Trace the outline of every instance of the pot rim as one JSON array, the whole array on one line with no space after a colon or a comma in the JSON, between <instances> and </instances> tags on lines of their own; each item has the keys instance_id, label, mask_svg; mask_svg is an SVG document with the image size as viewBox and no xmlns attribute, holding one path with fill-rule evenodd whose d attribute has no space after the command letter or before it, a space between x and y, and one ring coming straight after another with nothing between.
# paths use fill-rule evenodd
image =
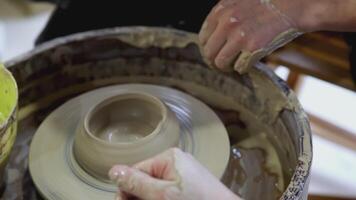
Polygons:
<instances>
[{"instance_id":1,"label":"pot rim","mask_svg":"<svg viewBox=\"0 0 356 200\"><path fill-rule=\"evenodd\" d=\"M92 139L96 142L108 146L118 148L128 148L134 146L140 145L148 142L158 135L163 130L164 126L168 119L168 109L162 101L158 98L148 94L140 92L127 92L129 93L115 95L107 98L92 106L85 116L83 124L84 128L84 132ZM157 125L152 132L142 138L139 139L132 142L117 142L111 143L99 138L91 131L90 127L89 122L97 111L110 104L121 100L125 100L128 99L134 99L146 101L150 103L155 104L160 108L160 112L162 116Z\"/></svg>"}]
</instances>

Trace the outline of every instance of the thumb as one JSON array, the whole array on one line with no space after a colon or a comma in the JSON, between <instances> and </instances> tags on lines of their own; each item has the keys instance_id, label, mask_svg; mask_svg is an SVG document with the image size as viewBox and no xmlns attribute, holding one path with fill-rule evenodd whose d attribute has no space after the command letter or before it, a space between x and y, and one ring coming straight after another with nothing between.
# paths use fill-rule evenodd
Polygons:
<instances>
[{"instance_id":1,"label":"thumb","mask_svg":"<svg viewBox=\"0 0 356 200\"><path fill-rule=\"evenodd\" d=\"M160 197L164 196L165 190L169 187L175 185L175 182L166 181L162 180L156 179L141 171L137 169L128 167L128 166L117 165L112 168L109 173L110 179L116 182L120 190L139 198L145 200L151 200L160 199Z\"/></svg>"}]
</instances>

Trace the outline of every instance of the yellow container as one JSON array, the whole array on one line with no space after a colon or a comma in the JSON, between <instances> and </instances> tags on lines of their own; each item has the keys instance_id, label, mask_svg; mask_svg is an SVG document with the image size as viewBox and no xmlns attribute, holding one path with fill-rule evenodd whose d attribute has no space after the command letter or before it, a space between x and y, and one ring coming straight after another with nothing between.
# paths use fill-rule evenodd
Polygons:
<instances>
[{"instance_id":1,"label":"yellow container","mask_svg":"<svg viewBox=\"0 0 356 200\"><path fill-rule=\"evenodd\" d=\"M15 80L9 71L0 63L0 183L3 184L3 178L4 170L6 166L10 153L16 138L17 126L17 114L18 96L18 92L17 85Z\"/></svg>"}]
</instances>

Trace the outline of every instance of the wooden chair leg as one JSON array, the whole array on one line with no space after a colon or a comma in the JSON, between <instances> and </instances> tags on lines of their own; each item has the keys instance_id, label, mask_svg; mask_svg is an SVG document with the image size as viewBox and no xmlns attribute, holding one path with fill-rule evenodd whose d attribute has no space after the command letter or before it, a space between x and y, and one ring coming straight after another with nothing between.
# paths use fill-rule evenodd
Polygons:
<instances>
[{"instance_id":1,"label":"wooden chair leg","mask_svg":"<svg viewBox=\"0 0 356 200\"><path fill-rule=\"evenodd\" d=\"M287 83L292 90L296 91L298 89L298 85L300 78L300 74L296 72L292 71L290 71L290 72L287 79Z\"/></svg>"}]
</instances>

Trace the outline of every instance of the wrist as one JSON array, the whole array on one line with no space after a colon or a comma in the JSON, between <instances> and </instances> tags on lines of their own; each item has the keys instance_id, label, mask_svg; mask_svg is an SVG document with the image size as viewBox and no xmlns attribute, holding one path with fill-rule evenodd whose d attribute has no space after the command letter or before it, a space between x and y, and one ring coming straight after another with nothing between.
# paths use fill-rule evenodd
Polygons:
<instances>
[{"instance_id":1,"label":"wrist","mask_svg":"<svg viewBox=\"0 0 356 200\"><path fill-rule=\"evenodd\" d=\"M313 0L308 2L307 2L304 10L297 21L298 29L304 32L323 31L356 31L356 11L355 13L356 5L356 1L352 0Z\"/></svg>"},{"instance_id":2,"label":"wrist","mask_svg":"<svg viewBox=\"0 0 356 200\"><path fill-rule=\"evenodd\" d=\"M327 17L329 11L329 5L328 1L334 1L332 0L296 0L292 1L286 0L273 0L272 2L274 6L278 8L281 12L286 18L290 24L290 28L294 28L302 32L311 32L315 31L320 30L321 26L323 22Z\"/></svg>"},{"instance_id":3,"label":"wrist","mask_svg":"<svg viewBox=\"0 0 356 200\"><path fill-rule=\"evenodd\" d=\"M297 21L297 25L299 30L303 32L312 32L322 30L325 22L327 18L329 18L330 13L328 0L314 0L310 1L304 1L305 5L303 11L296 21Z\"/></svg>"}]
</instances>

